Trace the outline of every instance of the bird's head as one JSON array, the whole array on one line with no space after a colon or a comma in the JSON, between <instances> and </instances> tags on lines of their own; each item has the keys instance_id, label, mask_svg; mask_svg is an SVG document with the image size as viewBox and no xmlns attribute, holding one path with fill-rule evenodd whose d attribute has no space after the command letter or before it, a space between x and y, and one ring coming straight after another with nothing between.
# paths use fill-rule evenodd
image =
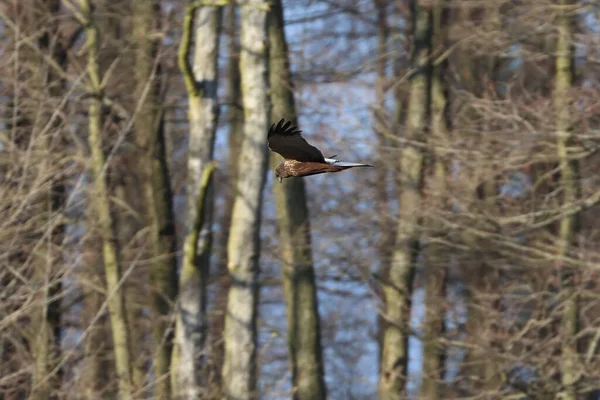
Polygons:
<instances>
[{"instance_id":1,"label":"bird's head","mask_svg":"<svg viewBox=\"0 0 600 400\"><path fill-rule=\"evenodd\" d=\"M280 164L275 168L275 178L280 182L278 183L282 183L284 178L288 178L290 176L288 171L287 171L285 166L285 162Z\"/></svg>"}]
</instances>

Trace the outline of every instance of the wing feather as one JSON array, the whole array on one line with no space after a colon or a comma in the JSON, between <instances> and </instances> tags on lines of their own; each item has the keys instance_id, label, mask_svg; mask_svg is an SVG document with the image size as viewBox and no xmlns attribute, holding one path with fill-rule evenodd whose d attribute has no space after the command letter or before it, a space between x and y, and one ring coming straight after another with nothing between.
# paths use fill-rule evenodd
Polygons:
<instances>
[{"instance_id":1,"label":"wing feather","mask_svg":"<svg viewBox=\"0 0 600 400\"><path fill-rule=\"evenodd\" d=\"M276 124L272 124L268 133L268 145L269 149L281 155L285 159L289 159L304 162L325 162L322 152L315 147L311 145L302 137L301 132L296 126L291 127L291 121L286 122L282 119Z\"/></svg>"}]
</instances>

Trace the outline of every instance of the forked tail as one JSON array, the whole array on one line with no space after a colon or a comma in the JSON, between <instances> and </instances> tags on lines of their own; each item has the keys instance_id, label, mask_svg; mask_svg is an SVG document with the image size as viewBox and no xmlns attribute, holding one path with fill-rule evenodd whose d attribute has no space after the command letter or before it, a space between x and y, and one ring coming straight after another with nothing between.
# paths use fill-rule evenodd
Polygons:
<instances>
[{"instance_id":1,"label":"forked tail","mask_svg":"<svg viewBox=\"0 0 600 400\"><path fill-rule=\"evenodd\" d=\"M335 160L337 159L329 158L325 158L325 160L328 164L339 167L344 167L348 168L355 167L373 167L373 165L361 163L346 162Z\"/></svg>"}]
</instances>

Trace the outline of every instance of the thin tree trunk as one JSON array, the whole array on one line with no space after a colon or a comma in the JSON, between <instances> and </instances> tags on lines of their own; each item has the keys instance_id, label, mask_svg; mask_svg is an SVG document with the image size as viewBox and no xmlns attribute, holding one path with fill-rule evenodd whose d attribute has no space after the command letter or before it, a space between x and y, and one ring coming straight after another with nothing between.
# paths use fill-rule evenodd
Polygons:
<instances>
[{"instance_id":1,"label":"thin tree trunk","mask_svg":"<svg viewBox=\"0 0 600 400\"><path fill-rule=\"evenodd\" d=\"M502 384L501 369L498 362L490 355L489 350L493 345L491 338L489 314L490 310L497 311L495 302L487 299L489 293L497 293L498 289L497 285L499 280L498 269L486 262L485 257L481 261L475 260L473 265L466 267L463 272L466 286L465 295L465 300L467 311L466 334L469 342L473 344L472 348L466 350L463 373L469 378L468 389L471 394L477 394L483 391L493 392L498 390ZM496 89L501 62L500 57L495 54L483 56L476 56L468 52L463 52L460 58L464 84L468 91L477 96L485 96L487 91L484 79L487 75ZM477 201L481 202L486 213L497 214L501 209L501 204L497 201L498 191L498 176L487 176L486 180L476 190ZM503 24L500 13L500 5L493 2L485 4L485 9L478 9L468 8L471 13L465 13L463 18L467 19L472 18L474 14L485 13L486 19L492 25L494 30L503 30ZM486 148L497 146L497 138L490 135L483 135L479 146ZM475 249L486 246L472 237L467 240ZM485 116L483 132L488 132L491 128L490 123L492 116ZM501 96L499 92L494 91L493 96Z\"/></svg>"},{"instance_id":2,"label":"thin tree trunk","mask_svg":"<svg viewBox=\"0 0 600 400\"><path fill-rule=\"evenodd\" d=\"M132 363L132 376L133 390L137 391L145 386L147 371L146 367L145 340L146 333L144 328L146 319L144 315L148 288L137 283L146 276L145 271L138 269L134 269L127 283L123 287L127 323L131 333L130 340L130 355ZM136 245L138 241L132 240L143 227L139 217L142 213L137 214L123 207L116 207L112 206L111 210L115 224L115 229L120 256L121 269L127 270L134 264L140 256L140 248ZM138 177L126 170L121 170L121 176L115 177L116 173L107 172L109 176L108 185L110 193L120 204L137 205L141 188ZM137 155L128 149L123 149L122 157L134 159ZM114 163L111 171L118 171L118 163ZM105 130L104 135L109 138L114 132L108 133Z\"/></svg>"},{"instance_id":3,"label":"thin tree trunk","mask_svg":"<svg viewBox=\"0 0 600 400\"><path fill-rule=\"evenodd\" d=\"M400 177L399 196L400 209L397 235L387 280L382 283L385 302L384 317L387 321L384 332L379 387L379 398L384 400L402 398L405 388L408 357L408 331L410 316L413 279L419 249L420 227L421 219L418 212L423 199L422 191L423 187L424 157L420 148L405 144L400 152L402 173ZM415 71L410 84L410 97L407 118L407 139L419 142L424 141L427 127L430 99L430 65L429 58L431 47L431 11L415 0L413 4L413 24L414 28L413 67Z\"/></svg>"},{"instance_id":4,"label":"thin tree trunk","mask_svg":"<svg viewBox=\"0 0 600 400\"><path fill-rule=\"evenodd\" d=\"M228 245L228 268L231 278L231 288L229 293L224 332L225 350L225 360L222 373L224 397L238 400L256 398L256 323L258 303L258 286L257 277L259 269L261 207L267 162L267 153L266 138L269 122L270 106L268 96L267 67L268 69L266 18L267 10L262 0L249 0L241 3L241 53L240 62L242 97L245 118L244 123L244 134L240 149L237 189L232 214L232 222Z\"/></svg>"},{"instance_id":5,"label":"thin tree trunk","mask_svg":"<svg viewBox=\"0 0 600 400\"><path fill-rule=\"evenodd\" d=\"M133 5L133 40L137 47L135 54L136 99L144 102L136 116L135 125L136 141L139 152L138 175L142 186L143 202L147 223L150 227L150 255L154 261L150 267L150 278L154 372L156 380L154 396L160 399L171 399L170 380L168 376L171 358L173 336L169 322L169 314L177 292L177 267L175 255L175 239L174 218L172 206L172 193L170 185L161 112L159 108L160 84L159 76L160 68L155 68L156 48L158 44L153 38L159 26L160 16L160 4L158 0L148 1L136 0Z\"/></svg>"},{"instance_id":6,"label":"thin tree trunk","mask_svg":"<svg viewBox=\"0 0 600 400\"><path fill-rule=\"evenodd\" d=\"M97 315L101 310L104 295L98 290L104 286L101 278L102 272L102 259L101 248L93 234L84 243L84 252L82 256L83 269L82 273L84 281L83 288L83 328L89 331L85 339L83 351L83 369L78 386L85 399L98 399L110 397L109 384L109 373L112 369L104 355L110 350L107 338L106 317Z\"/></svg>"},{"instance_id":7,"label":"thin tree trunk","mask_svg":"<svg viewBox=\"0 0 600 400\"><path fill-rule=\"evenodd\" d=\"M190 233L186 236L184 244L184 252L180 282L195 282L188 274L196 274L196 258L199 251L199 236L204 222L203 219L205 215L204 209L208 200L208 189L211 183L212 177L216 164L208 164L205 168L199 184L198 193L196 197L196 219L190 229ZM181 399L196 399L200 396L198 383L193 371L189 372L184 370L185 374L172 375L172 388L174 393L174 398ZM179 312L176 315L176 328L175 337L176 343L185 343L186 339L182 336L186 334L186 315ZM180 354L173 352L173 361L178 362L185 367L184 363L195 364L195 359L194 355Z\"/></svg>"},{"instance_id":8,"label":"thin tree trunk","mask_svg":"<svg viewBox=\"0 0 600 400\"><path fill-rule=\"evenodd\" d=\"M441 337L444 331L445 311L444 303L446 290L447 270L447 252L438 244L428 244L425 250L424 276L425 284L425 310L422 371L423 379L419 396L424 399L433 400L440 398L440 382L443 378L444 362L444 352L439 343ZM433 174L430 178L429 186L431 199L428 203L440 209L447 209L447 204L445 200L446 192L447 170L446 161L434 151L436 145L446 147L448 143L449 124L448 115L448 90L446 79L447 61L443 61L440 65L433 68L431 87L431 134L433 153ZM446 48L447 23L449 11L446 0L437 0L433 9L432 48L434 55L442 54ZM442 227L432 211L426 223L432 237L441 234Z\"/></svg>"},{"instance_id":9,"label":"thin tree trunk","mask_svg":"<svg viewBox=\"0 0 600 400\"><path fill-rule=\"evenodd\" d=\"M186 227L186 231L182 270L179 281L179 301L176 322L176 339L171 364L173 393L178 398L197 398L199 394L199 373L201 369L201 360L206 334L206 290L212 241L213 188L210 182L207 190L205 203L201 209L204 215L197 215L201 180L205 170L212 159L218 115L217 94L217 63L221 6L199 6L192 1L185 18L183 35L179 51L179 66L183 73L189 98L188 116L190 123L190 136L188 154L188 175L187 220L190 225ZM195 35L193 66L189 63L192 30ZM193 245L188 244L193 237L199 242ZM195 221L202 221L202 226L195 226Z\"/></svg>"},{"instance_id":10,"label":"thin tree trunk","mask_svg":"<svg viewBox=\"0 0 600 400\"><path fill-rule=\"evenodd\" d=\"M59 295L62 287L61 282L57 277L60 273L58 270L60 257L56 253L62 241L64 233L64 225L56 226L52 220L62 201L64 191L62 185L53 185L50 190L56 193L45 193L40 207L46 206L46 209L39 209L40 213L48 217L47 224L52 231L48 237L40 239L45 243L38 250L39 256L34 274L34 282L40 286L39 304L32 315L31 336L30 341L35 362L30 400L56 398L56 391L60 386L60 375L53 371L59 356L61 344L61 331L60 320L61 316Z\"/></svg>"},{"instance_id":11,"label":"thin tree trunk","mask_svg":"<svg viewBox=\"0 0 600 400\"><path fill-rule=\"evenodd\" d=\"M236 16L237 5L233 2L228 7L227 17L229 62L228 63L227 92L227 109L226 122L229 126L228 141L227 180L224 198L224 209L221 221L222 233L220 239L220 252L214 274L216 289L213 317L210 328L212 337L211 348L212 379L215 385L220 386L221 382L221 369L224 359L223 335L228 292L230 287L230 283L227 268L227 245L229 238L230 227L237 180L239 151L243 128L244 115L240 99L241 95L239 61L240 50L239 45L238 24Z\"/></svg>"},{"instance_id":12,"label":"thin tree trunk","mask_svg":"<svg viewBox=\"0 0 600 400\"><path fill-rule=\"evenodd\" d=\"M317 293L312 257L310 234L310 224L304 179L289 179L281 184L275 183L273 188L274 192L279 233L283 288L286 302L288 343L290 363L292 374L293 398L301 400L316 399L324 399L326 395L320 333L320 322L318 310ZM269 66L272 113L278 119L282 117L297 125L293 88L289 66L289 55L285 36L282 4L280 0L272 0L269 24ZM273 168L283 160L280 156L271 152L271 164Z\"/></svg>"},{"instance_id":13,"label":"thin tree trunk","mask_svg":"<svg viewBox=\"0 0 600 400\"><path fill-rule=\"evenodd\" d=\"M386 119L386 86L388 79L387 73L388 59L388 42L390 38L387 17L389 6L388 0L374 0L377 11L378 45L376 68L377 75L375 89L375 105L373 114L374 124L374 131L376 135L378 143L379 151L384 162L391 162L387 155L387 149L389 145L386 129L384 122ZM393 246L393 231L392 220L390 217L388 201L388 175L389 169L386 164L386 168L377 168L376 194L379 213L379 229L381 237L378 244L378 248L380 256L380 261L382 265L389 265L390 254Z\"/></svg>"},{"instance_id":14,"label":"thin tree trunk","mask_svg":"<svg viewBox=\"0 0 600 400\"><path fill-rule=\"evenodd\" d=\"M114 154L113 161L106 169L109 196L119 200L110 206L119 251L120 269L124 271L132 267L140 257L141 248L137 246L137 234L144 229L144 222L140 219L142 203L140 198L142 193L142 184L136 173L141 161L136 153L135 144L138 135L133 135L126 138L127 145L123 146ZM140 285L139 282L146 279L147 270L133 267L129 278L123 285L123 296L129 333L132 391L137 391L146 386L148 376L147 371L148 352L150 347L146 340L145 326L147 321L146 312L146 299L148 295L148 285ZM130 30L121 23L121 15L133 15L133 1L117 2L110 0L96 0L92 5L96 17L95 24L99 37L99 46L97 58L100 71L107 72L114 67L123 51L121 44L125 41L132 40ZM137 104L135 79L121 80L116 77L105 82L104 92L117 93L128 96L134 99L128 108L129 113L134 114ZM112 120L110 114L105 114L104 127L102 135L105 139L104 146L108 147L119 134L119 124ZM135 69L136 53L132 51L132 62L125 65L119 65L120 74L135 77ZM125 204L137 212L132 212L126 207L115 206L115 204Z\"/></svg>"},{"instance_id":15,"label":"thin tree trunk","mask_svg":"<svg viewBox=\"0 0 600 400\"><path fill-rule=\"evenodd\" d=\"M373 113L373 127L378 143L380 159L385 167L377 169L376 187L375 191L378 213L378 223L379 239L377 244L379 256L379 276L387 277L393 247L394 237L393 221L390 215L388 190L390 166L395 162L388 157L387 150L389 143L386 136L388 133L384 124L386 117L386 96L387 68L389 55L388 44L390 31L387 19L390 3L386 0L375 0L374 4L377 9L378 47L376 65L377 75L375 89L375 103ZM379 361L381 358L382 343L386 322L385 318L379 313L377 322L378 328L378 339Z\"/></svg>"},{"instance_id":16,"label":"thin tree trunk","mask_svg":"<svg viewBox=\"0 0 600 400\"><path fill-rule=\"evenodd\" d=\"M554 100L556 112L557 143L560 177L564 204L571 204L578 200L579 194L578 169L576 162L569 160L568 147L571 141L570 98L570 91L573 81L573 35L574 13L561 9L559 19ZM577 398L575 384L578 378L576 369L579 363L576 334L578 334L578 298L574 282L575 274L562 264L561 258L567 255L576 244L579 226L577 213L560 219L558 245L559 272L563 277L563 295L565 299L561 327L561 382L565 390L563 398L567 400L573 400ZM560 5L565 8L574 4L574 0L561 0Z\"/></svg>"},{"instance_id":17,"label":"thin tree trunk","mask_svg":"<svg viewBox=\"0 0 600 400\"><path fill-rule=\"evenodd\" d=\"M103 241L103 255L106 278L109 314L111 323L116 369L119 382L119 392L122 399L132 399L131 361L129 337L130 333L127 325L122 288L120 281L120 257L114 225L110 209L110 198L107 185L105 169L105 160L102 139L103 120L101 83L102 79L97 57L99 43L98 31L96 27L93 13L88 0L79 0L83 20L79 21L85 26L86 38L88 84L92 95L89 100L89 144L92 154L92 168L94 185L92 202L99 225L98 229Z\"/></svg>"}]
</instances>

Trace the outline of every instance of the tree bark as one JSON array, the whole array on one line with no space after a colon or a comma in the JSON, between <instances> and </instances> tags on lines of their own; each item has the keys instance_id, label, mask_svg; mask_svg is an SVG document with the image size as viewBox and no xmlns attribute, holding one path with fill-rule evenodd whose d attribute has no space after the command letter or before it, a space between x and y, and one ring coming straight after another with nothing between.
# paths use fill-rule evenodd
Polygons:
<instances>
[{"instance_id":1,"label":"tree bark","mask_svg":"<svg viewBox=\"0 0 600 400\"><path fill-rule=\"evenodd\" d=\"M143 250L137 246L137 241L133 240L144 227L140 217L144 211L134 212L122 207L116 207L112 205L111 210L115 224L115 229L120 256L120 262L122 270L133 269L127 283L123 285L126 318L130 332L130 355L132 362L132 382L134 391L139 390L145 386L147 371L146 367L147 357L145 353L146 348L145 314L148 295L147 286L138 283L146 278L147 274L140 268L134 268ZM108 181L109 191L116 201L126 205L131 209L140 205L139 199L142 187L139 177L133 171L119 168L119 163L115 161L107 172L110 177ZM137 167L142 162L134 151L125 148L118 159L130 158L137 161ZM117 132L109 132L103 131L104 137L109 137ZM117 173L121 175L116 178Z\"/></svg>"},{"instance_id":2,"label":"tree bark","mask_svg":"<svg viewBox=\"0 0 600 400\"><path fill-rule=\"evenodd\" d=\"M176 322L176 344L171 361L173 393L178 398L195 398L199 397L201 362L200 355L203 351L206 333L206 291L212 240L213 190L210 181L206 190L203 206L198 208L201 181L205 170L213 158L215 136L218 117L217 92L217 58L218 54L221 4L213 6L202 6L192 1L185 16L183 36L179 51L179 66L183 73L189 98L188 116L190 123L190 134L188 154L188 173L187 220L190 225L186 227L185 243L182 269L179 280L179 299ZM189 63L192 32L195 36L193 64ZM193 245L189 242L194 238L199 242ZM194 225L197 221L201 221L201 226ZM204 215L197 215L199 209Z\"/></svg>"},{"instance_id":3,"label":"tree bark","mask_svg":"<svg viewBox=\"0 0 600 400\"><path fill-rule=\"evenodd\" d=\"M469 377L468 387L469 393L476 394L484 391L493 392L498 390L502 384L501 368L496 360L490 356L489 349L493 347L493 333L490 328L491 322L489 318L490 309L497 312L497 303L489 298L488 293L497 293L498 287L499 271L483 257L463 270L466 287L465 296L467 310L466 333L469 342L473 344L472 348L466 350L463 373ZM486 76L496 89L500 77L499 72L502 61L497 54L478 56L467 50L460 53L459 66L464 84L468 91L479 97L486 96ZM488 214L497 215L501 210L501 205L498 201L498 177L490 174L473 195ZM474 16L484 14L494 30L504 30L499 4L490 2L479 8L465 8L471 12L466 13L462 18L475 20ZM484 149L497 146L498 138L493 135L483 135L478 145ZM492 114L485 117L483 131L488 132L491 128ZM486 246L469 237L466 241L479 248ZM500 93L494 90L493 95L501 97ZM494 166L489 171L495 171Z\"/></svg>"},{"instance_id":4,"label":"tree bark","mask_svg":"<svg viewBox=\"0 0 600 400\"><path fill-rule=\"evenodd\" d=\"M220 386L221 382L221 369L224 359L223 335L228 294L230 287L230 282L227 270L227 246L232 219L231 221L238 171L238 161L240 144L243 132L244 115L241 102L241 95L239 61L239 24L236 11L237 7L236 2L229 3L226 20L229 40L228 47L229 56L227 82L227 106L226 123L229 127L228 138L227 181L224 196L224 210L221 219L222 233L220 239L220 252L214 274L216 289L213 317L210 329L212 338L210 347L211 351L212 377L215 385Z\"/></svg>"},{"instance_id":5,"label":"tree bark","mask_svg":"<svg viewBox=\"0 0 600 400\"><path fill-rule=\"evenodd\" d=\"M169 324L171 305L175 300L177 288L177 267L175 255L176 246L172 198L166 154L160 102L160 81L158 75L161 67L156 65L157 40L153 39L159 27L160 15L160 4L158 0L148 1L136 0L133 5L133 40L136 45L134 74L136 82L135 98L142 102L134 122L135 136L138 153L138 177L142 187L142 197L146 224L150 226L150 256L154 260L150 266L150 280L154 370L155 380L154 397L159 398L171 398L170 381L168 376L172 349L172 333Z\"/></svg>"},{"instance_id":6,"label":"tree bark","mask_svg":"<svg viewBox=\"0 0 600 400\"><path fill-rule=\"evenodd\" d=\"M212 175L217 164L207 164L199 183L198 193L196 197L196 219L190 229L190 233L186 236L184 244L184 252L180 282L194 282L194 280L187 275L196 273L195 266L196 258L199 251L199 236L204 223L203 219L205 215L204 208L208 200L208 189L211 183ZM189 365L194 366L196 362L194 354L177 354L177 352L173 352L173 362L179 363L174 366L181 368L177 375L172 375L172 387L174 394L174 398L181 399L195 399L200 396L199 385L196 378L195 370L189 371L185 368ZM185 314L178 312L176 315L176 328L175 337L176 343L186 343L186 338L182 337L187 334L186 327Z\"/></svg>"},{"instance_id":7,"label":"tree bark","mask_svg":"<svg viewBox=\"0 0 600 400\"><path fill-rule=\"evenodd\" d=\"M560 9L559 13L554 100L556 115L557 154L559 162L560 180L563 196L563 204L572 204L578 200L580 191L578 178L578 167L577 162L569 159L568 146L572 140L571 129L570 92L573 82L573 34L574 14L565 9ZM577 396L575 385L578 379L577 372L577 366L580 362L578 358L577 339L578 329L578 296L574 282L576 274L567 266L563 265L562 258L568 255L576 245L579 228L578 214L574 213L561 219L559 223L558 252L558 268L563 280L562 284L564 300L560 332L561 340L561 382L564 388L563 398L567 400L575 400ZM560 0L560 5L565 8L574 4L574 0Z\"/></svg>"},{"instance_id":8,"label":"tree bark","mask_svg":"<svg viewBox=\"0 0 600 400\"><path fill-rule=\"evenodd\" d=\"M247 0L241 4L241 50L240 63L242 98L244 113L244 134L240 149L237 189L233 207L232 220L228 245L228 268L231 278L231 287L229 293L224 332L225 358L222 375L224 396L229 399L245 399L256 398L256 324L258 300L258 286L257 277L259 269L261 207L267 162L266 136L268 131L270 106L268 96L267 66L268 62L266 45L267 41L266 21L267 7L262 0Z\"/></svg>"},{"instance_id":9,"label":"tree bark","mask_svg":"<svg viewBox=\"0 0 600 400\"><path fill-rule=\"evenodd\" d=\"M103 294L99 289L103 287L102 272L102 252L96 235L90 235L85 242L82 256L83 272L83 308L82 312L83 328L88 330L83 346L83 370L78 383L78 389L85 399L97 399L109 397L117 394L108 390L110 379L110 371L114 370L104 355L110 351L107 335L108 331L105 315L97 315L102 312Z\"/></svg>"},{"instance_id":10,"label":"tree bark","mask_svg":"<svg viewBox=\"0 0 600 400\"><path fill-rule=\"evenodd\" d=\"M382 283L385 303L384 316L387 322L384 333L379 385L379 398L383 400L402 398L405 388L408 357L408 331L410 316L413 279L419 248L420 229L421 219L418 211L424 198L422 192L423 186L424 156L421 149L404 143L400 153L400 160L401 175L399 181L399 200L400 206L398 228L388 278ZM423 142L426 136L430 104L431 68L429 58L431 51L431 32L432 12L416 0L412 4L413 16L414 38L412 61L414 72L410 84L410 97L407 115L407 127L406 138L412 141Z\"/></svg>"},{"instance_id":11,"label":"tree bark","mask_svg":"<svg viewBox=\"0 0 600 400\"><path fill-rule=\"evenodd\" d=\"M320 320L318 310L317 291L312 256L310 234L310 224L304 179L289 179L281 184L275 183L273 187L279 233L283 288L286 302L288 342L290 364L292 375L293 398L298 400L319 399L326 398L320 331ZM289 67L289 58L284 26L283 8L280 0L272 0L269 21L269 73L272 113L278 119L282 117L297 125L297 116L294 99L293 84ZM271 152L271 164L273 168L282 161L282 157Z\"/></svg>"},{"instance_id":12,"label":"tree bark","mask_svg":"<svg viewBox=\"0 0 600 400\"><path fill-rule=\"evenodd\" d=\"M122 399L132 399L132 383L129 332L127 323L122 291L120 257L114 224L110 208L110 198L107 185L105 169L105 160L102 137L103 122L102 101L102 78L97 57L99 39L94 17L91 7L88 0L78 0L82 13L82 23L85 27L87 58L87 75L91 96L89 100L89 119L88 126L89 144L92 155L92 172L94 184L92 204L99 223L98 229L102 239L104 265L106 277L108 304L114 349L115 363L119 384L119 392Z\"/></svg>"},{"instance_id":13,"label":"tree bark","mask_svg":"<svg viewBox=\"0 0 600 400\"><path fill-rule=\"evenodd\" d=\"M385 124L386 116L386 83L389 79L387 73L390 32L388 21L388 15L390 4L387 0L374 0L374 4L377 10L378 46L376 65L375 102L373 113L373 129L378 142L378 153L385 168L377 168L376 188L375 189L378 212L378 227L379 233L378 245L379 276L387 278L394 241L394 233L393 220L390 215L389 202L390 196L388 192L390 167L396 162L386 154L386 150L389 146ZM379 363L381 360L381 353L386 322L385 318L379 313L377 322L378 330L377 336L379 355ZM398 99L397 109L401 109L400 99ZM400 121L393 120L393 124Z\"/></svg>"},{"instance_id":14,"label":"tree bark","mask_svg":"<svg viewBox=\"0 0 600 400\"><path fill-rule=\"evenodd\" d=\"M388 59L388 42L390 38L390 31L387 19L388 15L389 4L388 0L373 0L377 9L378 43L376 70L377 75L375 89L375 106L373 114L374 124L374 130L378 143L380 156L386 167L377 169L376 193L379 212L379 225L380 237L378 247L381 265L389 265L391 250L393 246L393 223L390 217L388 188L389 166L390 160L386 151L389 146L385 124L386 116L386 87L388 79L387 73Z\"/></svg>"},{"instance_id":15,"label":"tree bark","mask_svg":"<svg viewBox=\"0 0 600 400\"><path fill-rule=\"evenodd\" d=\"M439 244L431 243L424 250L425 310L422 371L423 379L419 397L430 400L440 399L440 383L443 378L445 356L439 342L444 331L445 311L444 303L446 291L447 269L447 258L443 248ZM447 168L446 162L435 150L437 146L444 147L448 146L448 134L450 130L448 115L449 100L446 80L447 60L432 68L431 97L431 130L430 135L433 163L432 174L429 178L429 204L440 209L447 210L446 194ZM449 10L446 0L436 0L433 11L432 42L432 52L435 56L443 53L446 49L447 23ZM435 216L435 210L429 212L426 224L431 238L443 233L443 227Z\"/></svg>"}]
</instances>

